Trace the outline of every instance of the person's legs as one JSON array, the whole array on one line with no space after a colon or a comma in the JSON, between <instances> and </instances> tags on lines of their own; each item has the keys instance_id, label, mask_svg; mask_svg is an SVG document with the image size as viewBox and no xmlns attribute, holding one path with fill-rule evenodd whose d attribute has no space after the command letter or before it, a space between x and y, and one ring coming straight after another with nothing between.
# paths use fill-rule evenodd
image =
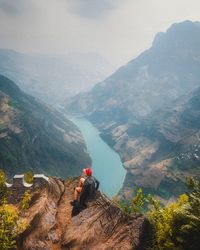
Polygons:
<instances>
[{"instance_id":1,"label":"person's legs","mask_svg":"<svg viewBox=\"0 0 200 250\"><path fill-rule=\"evenodd\" d=\"M74 196L74 200L76 200L77 202L80 192L81 194L82 187L76 187L75 189Z\"/></svg>"}]
</instances>

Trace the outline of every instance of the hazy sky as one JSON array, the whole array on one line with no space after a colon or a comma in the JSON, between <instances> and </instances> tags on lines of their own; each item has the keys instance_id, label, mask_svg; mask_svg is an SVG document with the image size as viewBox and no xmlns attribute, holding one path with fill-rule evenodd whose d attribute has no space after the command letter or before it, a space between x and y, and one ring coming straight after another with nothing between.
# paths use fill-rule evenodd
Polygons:
<instances>
[{"instance_id":1,"label":"hazy sky","mask_svg":"<svg viewBox=\"0 0 200 250\"><path fill-rule=\"evenodd\" d=\"M155 34L160 31L164 31L173 23L188 20L200 21L200 0L0 0L0 47L14 49L23 52L29 52L49 54L61 54L71 52L95 52L103 56L112 63L118 66L127 62L145 49L151 46L152 41Z\"/></svg>"}]
</instances>

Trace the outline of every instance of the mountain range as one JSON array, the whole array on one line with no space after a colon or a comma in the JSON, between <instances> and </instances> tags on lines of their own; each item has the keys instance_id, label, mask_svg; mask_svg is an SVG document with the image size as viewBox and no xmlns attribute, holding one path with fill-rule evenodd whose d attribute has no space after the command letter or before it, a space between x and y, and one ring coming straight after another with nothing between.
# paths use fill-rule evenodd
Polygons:
<instances>
[{"instance_id":1,"label":"mountain range","mask_svg":"<svg viewBox=\"0 0 200 250\"><path fill-rule=\"evenodd\" d=\"M182 97L171 105L158 111L146 118L142 120L137 124L128 124L102 130L102 137L109 141L111 146L120 153L122 159L127 170L127 175L124 184L124 189L128 194L134 187L134 191L141 186L146 193L153 193L168 200L172 196L178 197L185 189L185 178L188 176L200 177L200 92L200 88L196 88L191 94Z\"/></svg>"},{"instance_id":2,"label":"mountain range","mask_svg":"<svg viewBox=\"0 0 200 250\"><path fill-rule=\"evenodd\" d=\"M101 81L112 72L113 68L104 58L97 54L93 53L72 53L64 55L52 56L46 55L30 54L20 53L12 50L4 49L0 49L0 73L12 80L25 92L39 98L47 103L54 105L61 103L65 98L76 94L81 91L85 91L92 87L96 83Z\"/></svg>"},{"instance_id":3,"label":"mountain range","mask_svg":"<svg viewBox=\"0 0 200 250\"><path fill-rule=\"evenodd\" d=\"M199 120L200 116L199 90L200 82L200 22L185 21L185 22L174 24L164 33L158 33L153 42L152 47L124 66L102 82L97 84L89 92L78 95L65 102L66 112L82 114L93 122L101 130L101 135L120 155L125 168L127 169L127 175L124 184L123 193L129 195L132 189L143 187L146 191L151 192L167 199L173 195L177 197L184 189L184 183L185 176L190 175L199 176L199 171L200 161L199 154L200 142L199 138L200 126Z\"/></svg>"}]
</instances>

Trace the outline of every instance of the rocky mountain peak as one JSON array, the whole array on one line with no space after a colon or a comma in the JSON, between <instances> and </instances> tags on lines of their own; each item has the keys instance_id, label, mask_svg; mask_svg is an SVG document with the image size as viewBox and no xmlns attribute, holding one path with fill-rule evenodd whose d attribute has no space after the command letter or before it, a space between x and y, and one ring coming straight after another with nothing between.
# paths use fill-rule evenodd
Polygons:
<instances>
[{"instance_id":1,"label":"rocky mountain peak","mask_svg":"<svg viewBox=\"0 0 200 250\"><path fill-rule=\"evenodd\" d=\"M189 48L192 50L196 49L200 42L200 34L199 36L200 28L200 22L185 21L181 23L176 23L171 26L170 27L166 32L160 32L156 35L154 40L153 43L153 48L162 50L165 49L178 49L181 44L181 49L184 45L185 48Z\"/></svg>"},{"instance_id":2,"label":"rocky mountain peak","mask_svg":"<svg viewBox=\"0 0 200 250\"><path fill-rule=\"evenodd\" d=\"M102 82L98 84L90 91L77 96L68 101L66 106L69 111L76 113L81 113L92 116L92 119L98 117L100 121L112 116L116 121L122 120L136 119L140 117L146 117L157 109L167 105L182 95L186 94L195 88L199 86L199 77L200 55L199 51L200 39L200 26L198 22L185 21L185 22L175 24L170 27L166 33L160 33L156 36L152 47L119 69L113 74Z\"/></svg>"}]
</instances>

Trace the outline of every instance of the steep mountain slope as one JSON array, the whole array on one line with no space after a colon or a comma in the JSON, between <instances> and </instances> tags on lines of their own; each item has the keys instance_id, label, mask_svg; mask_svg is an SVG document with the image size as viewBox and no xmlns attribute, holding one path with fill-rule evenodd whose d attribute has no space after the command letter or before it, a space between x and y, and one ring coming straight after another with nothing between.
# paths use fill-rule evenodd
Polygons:
<instances>
[{"instance_id":1,"label":"steep mountain slope","mask_svg":"<svg viewBox=\"0 0 200 250\"><path fill-rule=\"evenodd\" d=\"M124 193L130 194L132 188L136 189L142 186L147 193L151 192L167 199L173 195L176 196L180 195L185 189L184 185L185 177L189 175L199 177L200 175L200 87L190 94L182 97L168 108L162 109L156 112L147 118L142 120L136 124L130 124L110 127L107 129L102 130L102 135L120 155L125 167L128 171L124 185Z\"/></svg>"},{"instance_id":2,"label":"steep mountain slope","mask_svg":"<svg viewBox=\"0 0 200 250\"><path fill-rule=\"evenodd\" d=\"M173 25L168 29L166 33L160 33L156 36L151 48L143 53L138 57L122 67L116 72L104 81L98 84L89 92L73 98L66 104L67 108L70 112L81 113L87 115L95 122L125 122L139 119L148 115L157 109L165 106L182 95L190 91L200 85L199 79L200 75L200 23L195 23L187 21L182 23Z\"/></svg>"},{"instance_id":3,"label":"steep mountain slope","mask_svg":"<svg viewBox=\"0 0 200 250\"><path fill-rule=\"evenodd\" d=\"M81 134L75 126L57 111L53 110L32 97L24 93L11 81L7 78L0 75L0 168L2 168L9 174L17 173L31 170L34 172L40 172L53 175L64 176L77 175L86 164L90 162L90 158L88 154Z\"/></svg>"},{"instance_id":4,"label":"steep mountain slope","mask_svg":"<svg viewBox=\"0 0 200 250\"><path fill-rule=\"evenodd\" d=\"M97 54L88 53L73 53L61 56L33 55L19 53L11 50L0 49L0 74L4 75L15 82L22 90L51 104L57 104L63 101L68 96L75 95L81 91L85 91L92 87L96 83L101 81L112 72L113 68L106 60Z\"/></svg>"},{"instance_id":5,"label":"steep mountain slope","mask_svg":"<svg viewBox=\"0 0 200 250\"><path fill-rule=\"evenodd\" d=\"M200 164L199 153L200 143L199 139L200 119L200 96L198 86L200 86L200 23L187 21L182 23L173 25L168 29L166 33L159 33L156 37L151 48L123 67L103 82L96 85L89 93L81 94L68 101L65 108L69 112L83 114L99 127L102 133L102 137L119 153L126 169L128 171L124 185L123 194L130 195L132 188L136 189L138 186L142 186L147 192L152 192L167 199L173 195L178 196L184 189L183 179L189 174L199 176L199 168Z\"/></svg>"},{"instance_id":6,"label":"steep mountain slope","mask_svg":"<svg viewBox=\"0 0 200 250\"><path fill-rule=\"evenodd\" d=\"M45 249L52 250L68 250L66 249L77 250L83 249L92 250L121 250L119 249L130 250L142 249L143 243L143 237L147 230L147 221L142 215L134 216L130 216L124 213L109 199L99 192L94 200L87 203L87 208L83 210L77 216L72 217L72 207L69 202L73 199L73 192L74 188L78 183L78 179L65 180L65 182L55 178L49 178L48 184L37 189L31 191L32 199L31 204L25 215L29 226L24 232L18 240L18 250L28 250L32 249L37 250Z\"/></svg>"}]
</instances>

